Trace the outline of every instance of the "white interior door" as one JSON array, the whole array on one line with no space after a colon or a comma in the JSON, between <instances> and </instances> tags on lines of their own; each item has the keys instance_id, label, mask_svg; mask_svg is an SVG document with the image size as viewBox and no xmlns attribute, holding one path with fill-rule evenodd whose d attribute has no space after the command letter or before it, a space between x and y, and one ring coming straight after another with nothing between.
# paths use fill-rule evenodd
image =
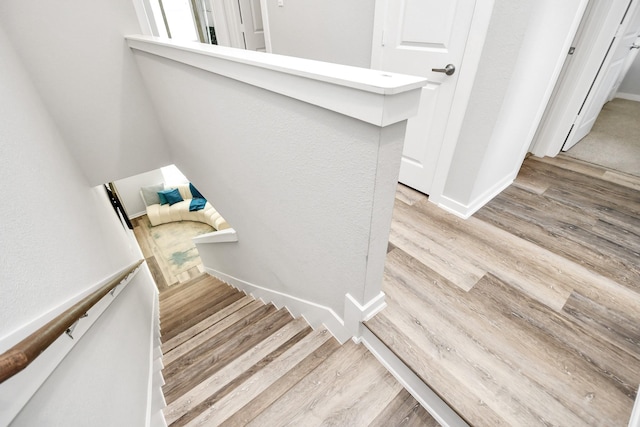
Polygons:
<instances>
[{"instance_id":1,"label":"white interior door","mask_svg":"<svg viewBox=\"0 0 640 427\"><path fill-rule=\"evenodd\" d=\"M603 61L603 67L599 72L594 84L585 101L576 119L562 150L567 151L587 135L591 130L604 104L610 99L610 95L619 85L623 76L624 68L630 55L636 55L632 47L640 32L640 15L639 0L635 0L631 3L616 35L611 44L610 50Z\"/></svg>"},{"instance_id":2,"label":"white interior door","mask_svg":"<svg viewBox=\"0 0 640 427\"><path fill-rule=\"evenodd\" d=\"M246 48L248 50L252 50L266 52L265 39L260 0L238 0L241 15L242 29L244 36Z\"/></svg>"},{"instance_id":3,"label":"white interior door","mask_svg":"<svg viewBox=\"0 0 640 427\"><path fill-rule=\"evenodd\" d=\"M472 20L476 0L376 0L376 21L382 34L374 34L374 40L381 40L381 47L375 41L372 53L372 68L425 77L429 83L423 88L418 114L408 122L399 181L426 194L430 193L457 82L464 51ZM450 64L457 69L451 75L431 69L445 69Z\"/></svg>"}]
</instances>

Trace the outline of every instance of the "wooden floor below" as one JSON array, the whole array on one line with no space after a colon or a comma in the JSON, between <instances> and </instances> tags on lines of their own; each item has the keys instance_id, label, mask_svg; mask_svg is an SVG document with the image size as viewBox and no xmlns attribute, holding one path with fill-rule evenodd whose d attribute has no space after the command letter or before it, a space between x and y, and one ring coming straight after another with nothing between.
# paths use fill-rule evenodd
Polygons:
<instances>
[{"instance_id":1,"label":"wooden floor below","mask_svg":"<svg viewBox=\"0 0 640 427\"><path fill-rule=\"evenodd\" d=\"M436 207L420 194L400 185L397 196L383 286L389 306L365 325L472 426L627 426L640 380L640 179L560 157L555 159L527 159L515 183L468 220L460 219Z\"/></svg>"},{"instance_id":2,"label":"wooden floor below","mask_svg":"<svg viewBox=\"0 0 640 427\"><path fill-rule=\"evenodd\" d=\"M417 426L436 427L437 423L364 347L350 341L341 346L326 330L312 330L303 319L293 319L287 311L255 300L208 275L204 274L185 283L175 285L160 292L160 307L165 385L163 389L167 403L164 413L169 425L250 426Z\"/></svg>"}]
</instances>

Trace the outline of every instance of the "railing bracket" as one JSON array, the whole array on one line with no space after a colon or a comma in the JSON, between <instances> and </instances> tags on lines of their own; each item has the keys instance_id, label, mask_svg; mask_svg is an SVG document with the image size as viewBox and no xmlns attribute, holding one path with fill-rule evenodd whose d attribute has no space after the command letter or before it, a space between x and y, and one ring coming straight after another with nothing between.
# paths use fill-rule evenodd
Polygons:
<instances>
[{"instance_id":1,"label":"railing bracket","mask_svg":"<svg viewBox=\"0 0 640 427\"><path fill-rule=\"evenodd\" d=\"M73 323L65 332L71 339L74 339L72 335L72 334L80 319L88 317L88 313L84 313L80 318Z\"/></svg>"}]
</instances>

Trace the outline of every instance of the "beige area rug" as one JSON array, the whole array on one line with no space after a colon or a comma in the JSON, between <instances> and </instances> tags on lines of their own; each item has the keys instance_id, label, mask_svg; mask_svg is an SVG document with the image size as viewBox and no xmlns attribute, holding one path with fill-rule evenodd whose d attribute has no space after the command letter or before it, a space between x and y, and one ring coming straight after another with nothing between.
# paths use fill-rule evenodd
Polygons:
<instances>
[{"instance_id":1,"label":"beige area rug","mask_svg":"<svg viewBox=\"0 0 640 427\"><path fill-rule=\"evenodd\" d=\"M573 158L636 176L640 176L640 102L616 98L606 104L597 119L591 132L573 147L563 154Z\"/></svg>"},{"instance_id":2,"label":"beige area rug","mask_svg":"<svg viewBox=\"0 0 640 427\"><path fill-rule=\"evenodd\" d=\"M196 236L214 231L214 228L207 224L197 222L187 221L175 222L153 226L152 227L145 215L144 219L147 223L145 224L149 239L149 246L159 265L168 284L174 283L176 278L201 264L201 260L192 238Z\"/></svg>"}]
</instances>

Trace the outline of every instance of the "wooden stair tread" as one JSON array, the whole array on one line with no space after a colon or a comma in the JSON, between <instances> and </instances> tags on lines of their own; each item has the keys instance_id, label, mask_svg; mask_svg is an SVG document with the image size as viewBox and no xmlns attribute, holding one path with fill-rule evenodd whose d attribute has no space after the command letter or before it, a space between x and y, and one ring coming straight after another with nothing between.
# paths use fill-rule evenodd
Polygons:
<instances>
[{"instance_id":1,"label":"wooden stair tread","mask_svg":"<svg viewBox=\"0 0 640 427\"><path fill-rule=\"evenodd\" d=\"M381 425L420 425L423 421L435 426L435 421L412 397L402 393L402 387L364 347L350 342L342 346L324 329L313 331L302 318L294 320L285 309L278 309L241 294L236 300L228 298L230 287L223 288L207 277L199 277L194 281L176 286L184 288L184 295L174 287L166 289L171 294L163 300L161 319L171 319L163 322L164 375L166 383L163 389L168 405L164 412L169 425L273 425L276 419L286 423L310 425L367 425L374 420ZM207 317L194 323L187 318L200 310L210 310L212 306L216 307ZM386 420L397 419L397 412L389 404L407 414L396 424L384 424ZM171 303L182 309L180 313L171 310ZM300 406L289 406L298 401ZM166 323L177 325L169 328Z\"/></svg>"}]
</instances>

